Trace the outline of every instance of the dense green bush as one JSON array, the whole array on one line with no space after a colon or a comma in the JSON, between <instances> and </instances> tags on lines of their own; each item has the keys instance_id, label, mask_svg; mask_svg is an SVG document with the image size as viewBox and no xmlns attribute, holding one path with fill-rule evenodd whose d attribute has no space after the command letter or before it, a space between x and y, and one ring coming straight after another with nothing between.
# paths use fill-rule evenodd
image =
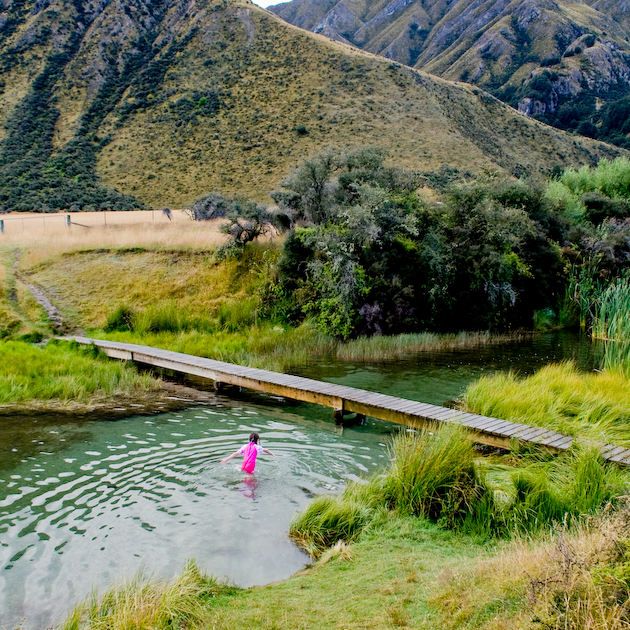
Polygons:
<instances>
[{"instance_id":1,"label":"dense green bush","mask_svg":"<svg viewBox=\"0 0 630 630\"><path fill-rule=\"evenodd\" d=\"M568 221L556 212L541 186L504 180L477 181L450 185L444 204L428 204L415 193L420 176L384 165L384 153L372 147L341 154L325 153L310 159L285 181L286 191L273 196L293 220L294 230L287 239L279 266L279 280L303 314L316 317L322 330L337 337L408 332L530 325L533 310L545 308L562 286L562 259L556 243L564 241Z\"/></svg>"},{"instance_id":2,"label":"dense green bush","mask_svg":"<svg viewBox=\"0 0 630 630\"><path fill-rule=\"evenodd\" d=\"M569 169L547 185L490 174L475 178L446 173L441 181L444 192L436 203L422 198L416 190L426 176L385 165L385 153L374 146L346 152L327 151L308 159L284 181L284 190L271 193L280 208L272 210L247 199L227 199L213 192L193 204L195 218L225 218L224 230L232 236L228 248L221 250L226 255L240 255L243 245L264 233L288 231L277 266L267 272L267 287L257 311L263 317L276 317L294 323L310 317L322 332L343 339L364 335L464 330L531 327L535 312L550 312L549 321L561 313L565 323L574 303L579 314L590 299L587 287L620 276L630 263L630 163L626 158L602 162L595 168Z\"/></svg>"}]
</instances>

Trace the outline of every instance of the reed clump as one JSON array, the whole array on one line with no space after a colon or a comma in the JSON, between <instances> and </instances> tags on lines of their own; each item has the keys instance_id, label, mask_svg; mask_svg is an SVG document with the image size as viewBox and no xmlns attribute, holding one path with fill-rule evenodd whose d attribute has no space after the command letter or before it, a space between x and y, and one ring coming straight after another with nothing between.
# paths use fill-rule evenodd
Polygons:
<instances>
[{"instance_id":1,"label":"reed clump","mask_svg":"<svg viewBox=\"0 0 630 630\"><path fill-rule=\"evenodd\" d=\"M618 279L596 293L592 331L593 337L604 341L605 346L603 362L603 368L623 370L626 375L630 378L630 278L626 276Z\"/></svg>"},{"instance_id":2,"label":"reed clump","mask_svg":"<svg viewBox=\"0 0 630 630\"><path fill-rule=\"evenodd\" d=\"M417 434L401 433L392 440L390 468L362 483L350 483L341 495L318 497L292 520L290 535L315 558L339 540L354 541L386 514L423 517L443 527L485 537L528 535L547 528L554 523L577 524L584 515L594 513L627 493L629 481L628 475L602 459L596 448L577 445L566 454L558 456L524 454L510 464L477 459L469 437L459 425L447 425Z\"/></svg>"},{"instance_id":3,"label":"reed clump","mask_svg":"<svg viewBox=\"0 0 630 630\"><path fill-rule=\"evenodd\" d=\"M608 442L624 446L630 446L630 382L624 372L617 369L608 369L601 373L582 373L572 361L544 366L536 374L523 378L514 373L500 373L482 378L468 386L463 396L463 405L466 410L483 415L550 429L579 438Z\"/></svg>"},{"instance_id":4,"label":"reed clump","mask_svg":"<svg viewBox=\"0 0 630 630\"><path fill-rule=\"evenodd\" d=\"M220 584L214 578L203 575L194 561L188 561L180 575L171 583L155 580L148 580L140 573L129 581L112 585L100 598L95 593L85 602L76 607L62 626L61 630L167 630L176 628L192 630L202 627L204 621L208 616L208 603L219 594L237 590Z\"/></svg>"},{"instance_id":5,"label":"reed clump","mask_svg":"<svg viewBox=\"0 0 630 630\"><path fill-rule=\"evenodd\" d=\"M492 344L513 343L521 340L526 336L531 336L524 333L518 333L506 335L492 334L487 331L475 331L450 334L446 333L442 334L426 332L383 336L362 337L342 343L336 345L334 353L337 359L351 361L372 361L393 360L403 358L419 352L431 352L450 349L467 349Z\"/></svg>"},{"instance_id":6,"label":"reed clump","mask_svg":"<svg viewBox=\"0 0 630 630\"><path fill-rule=\"evenodd\" d=\"M109 360L99 354L94 346L85 348L70 342L50 342L43 348L20 341L0 341L0 404L13 404L36 400L43 401L53 400L85 402L96 397L126 394L159 388L159 381L148 374L139 374L134 366Z\"/></svg>"}]
</instances>

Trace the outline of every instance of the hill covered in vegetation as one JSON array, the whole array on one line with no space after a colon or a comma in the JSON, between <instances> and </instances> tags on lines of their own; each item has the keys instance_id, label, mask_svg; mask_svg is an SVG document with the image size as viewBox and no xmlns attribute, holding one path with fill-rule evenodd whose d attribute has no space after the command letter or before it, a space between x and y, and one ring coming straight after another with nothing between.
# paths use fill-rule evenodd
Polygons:
<instances>
[{"instance_id":1,"label":"hill covered in vegetation","mask_svg":"<svg viewBox=\"0 0 630 630\"><path fill-rule=\"evenodd\" d=\"M480 3L469 0L441 2L382 0L371 2L293 0L270 8L288 22L448 79L465 81L484 88L522 112L562 129L577 130L581 134L628 147L628 120L630 85L630 56L628 6L625 0L568 2L549 2L542 0L493 1Z\"/></svg>"},{"instance_id":2,"label":"hill covered in vegetation","mask_svg":"<svg viewBox=\"0 0 630 630\"><path fill-rule=\"evenodd\" d=\"M57 0L44 4L25 0L13 3L3 12L0 34L1 95L0 100L0 208L4 210L131 209L145 204L183 207L210 190L262 197L305 157L327 147L379 144L398 166L434 172L445 164L463 171L500 168L517 175L551 172L555 167L589 163L618 154L614 148L587 139L573 138L523 117L479 89L442 80L293 27L245 0L151 2L134 1L85 3Z\"/></svg>"}]
</instances>

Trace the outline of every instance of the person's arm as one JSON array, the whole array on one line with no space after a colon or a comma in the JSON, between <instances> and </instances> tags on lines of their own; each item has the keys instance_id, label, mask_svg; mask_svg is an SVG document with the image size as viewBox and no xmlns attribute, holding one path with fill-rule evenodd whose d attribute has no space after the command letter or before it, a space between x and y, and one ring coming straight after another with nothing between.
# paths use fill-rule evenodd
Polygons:
<instances>
[{"instance_id":1,"label":"person's arm","mask_svg":"<svg viewBox=\"0 0 630 630\"><path fill-rule=\"evenodd\" d=\"M226 458L225 458L220 461L221 464L225 464L228 461L236 457L240 454L240 450L238 450Z\"/></svg>"},{"instance_id":2,"label":"person's arm","mask_svg":"<svg viewBox=\"0 0 630 630\"><path fill-rule=\"evenodd\" d=\"M271 451L265 448L263 448L263 452L264 452L274 457L276 457Z\"/></svg>"}]
</instances>

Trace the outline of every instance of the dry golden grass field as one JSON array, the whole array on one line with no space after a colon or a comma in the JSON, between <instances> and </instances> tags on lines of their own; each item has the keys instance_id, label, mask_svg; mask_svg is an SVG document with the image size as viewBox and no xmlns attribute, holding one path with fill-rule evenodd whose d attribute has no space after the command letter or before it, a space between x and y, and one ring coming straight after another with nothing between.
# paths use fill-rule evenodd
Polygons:
<instances>
[{"instance_id":1,"label":"dry golden grass field","mask_svg":"<svg viewBox=\"0 0 630 630\"><path fill-rule=\"evenodd\" d=\"M172 211L172 220L168 219L161 211L149 211L127 212L90 212L47 214L14 213L1 217L4 222L4 233L0 233L0 247L22 248L21 268L26 268L41 261L67 252L84 250L135 247L171 249L211 250L223 243L226 237L219 231L220 221L198 222L192 220L185 211ZM67 225L67 214L71 216L71 227Z\"/></svg>"}]
</instances>

